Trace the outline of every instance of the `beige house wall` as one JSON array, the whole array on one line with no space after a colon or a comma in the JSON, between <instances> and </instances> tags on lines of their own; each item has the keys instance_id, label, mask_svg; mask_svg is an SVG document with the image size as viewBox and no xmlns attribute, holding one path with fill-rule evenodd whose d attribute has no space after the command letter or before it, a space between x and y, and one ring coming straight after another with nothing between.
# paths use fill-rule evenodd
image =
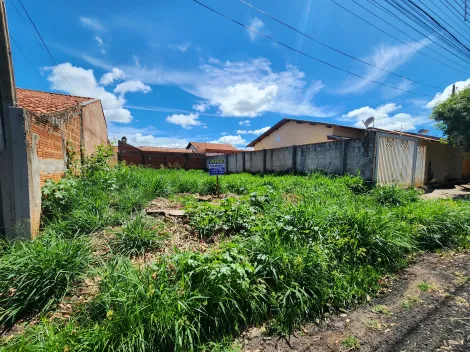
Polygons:
<instances>
[{"instance_id":1,"label":"beige house wall","mask_svg":"<svg viewBox=\"0 0 470 352\"><path fill-rule=\"evenodd\" d=\"M361 138L365 136L365 130L359 130L343 127L338 126L334 126L333 129L333 134L337 136L352 138Z\"/></svg>"},{"instance_id":2,"label":"beige house wall","mask_svg":"<svg viewBox=\"0 0 470 352\"><path fill-rule=\"evenodd\" d=\"M462 176L463 147L455 147L447 144L425 141L421 141L420 144L425 145L426 149L425 176L425 184L431 181L439 183L456 180L460 180Z\"/></svg>"},{"instance_id":3,"label":"beige house wall","mask_svg":"<svg viewBox=\"0 0 470 352\"><path fill-rule=\"evenodd\" d=\"M289 121L263 139L254 146L255 151L259 150L286 147L294 145L301 145L325 142L329 142L327 135L337 135L354 138L359 138L364 136L363 132L351 129L304 122Z\"/></svg>"},{"instance_id":4,"label":"beige house wall","mask_svg":"<svg viewBox=\"0 0 470 352\"><path fill-rule=\"evenodd\" d=\"M95 101L82 107L83 130L82 137L83 138L82 143L85 149L85 154L88 156L92 154L99 145L107 145L108 141L106 120L104 116L102 106L100 101Z\"/></svg>"}]
</instances>

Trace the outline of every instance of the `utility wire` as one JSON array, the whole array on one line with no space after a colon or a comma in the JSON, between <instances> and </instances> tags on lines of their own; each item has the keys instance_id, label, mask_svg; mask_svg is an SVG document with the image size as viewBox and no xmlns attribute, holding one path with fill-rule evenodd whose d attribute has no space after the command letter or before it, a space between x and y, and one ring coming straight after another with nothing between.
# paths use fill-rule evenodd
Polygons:
<instances>
[{"instance_id":1,"label":"utility wire","mask_svg":"<svg viewBox=\"0 0 470 352\"><path fill-rule=\"evenodd\" d=\"M371 26L377 29L387 35L391 37L399 42L424 55L446 66L455 70L466 74L470 74L470 71L464 71L460 69L454 67L418 49L417 49L393 35L377 26L340 4L334 0L330 0L335 4L356 17L367 23ZM363 6L352 0L354 2L368 12L382 21L411 39L416 42L415 38L411 37L409 34L398 28L391 23L385 20L370 10ZM428 49L448 60L465 69L466 67L444 56L440 53L431 48L428 47ZM418 42L416 43L420 45L424 48L425 46Z\"/></svg>"},{"instance_id":2,"label":"utility wire","mask_svg":"<svg viewBox=\"0 0 470 352\"><path fill-rule=\"evenodd\" d=\"M338 70L349 74L361 79L380 85L407 93L419 95L433 98L433 96L421 93L410 91L397 87L385 84L381 82L373 80L367 78L347 70L334 65L330 63L312 56L294 48L275 39L274 38L248 26L247 26L240 22L227 16L212 8L202 3L197 0L192 0L195 2L211 11L228 20L235 23L240 26L245 28L274 42L282 46L318 62L331 67Z\"/></svg>"},{"instance_id":3,"label":"utility wire","mask_svg":"<svg viewBox=\"0 0 470 352\"><path fill-rule=\"evenodd\" d=\"M453 22L451 24L448 22L443 18L437 14L437 12L430 8L423 0L419 0L421 4L443 21L450 27L454 26L458 29L455 31L465 31L466 34L470 36L470 32L468 32L466 27L463 27L463 29L456 23L454 19L450 17L447 13L443 11L443 13L445 13L448 20ZM437 11L438 6L431 0L428 0L431 4L435 6Z\"/></svg>"},{"instance_id":4,"label":"utility wire","mask_svg":"<svg viewBox=\"0 0 470 352\"><path fill-rule=\"evenodd\" d=\"M33 26L40 39L44 46L47 52L57 68L62 78L68 86L71 92L75 95L77 95L76 94L71 86L65 77L63 73L52 54L46 44L36 26L34 22L23 4L22 0L18 0L20 3L29 20Z\"/></svg>"},{"instance_id":5,"label":"utility wire","mask_svg":"<svg viewBox=\"0 0 470 352\"><path fill-rule=\"evenodd\" d=\"M240 1L248 6L283 25L304 36L338 53L372 67L404 79L421 85L428 86L433 88L444 89L444 87L435 86L411 79L396 73L370 63L346 53L329 45L306 34L300 31L286 23L280 20L258 8L251 4L243 0L238 0Z\"/></svg>"},{"instance_id":6,"label":"utility wire","mask_svg":"<svg viewBox=\"0 0 470 352\"><path fill-rule=\"evenodd\" d=\"M449 11L459 20L461 20L461 14L460 14L458 9L456 9L452 3L447 0L444 1L455 11ZM465 25L470 28L470 27L465 21L464 23ZM443 0L440 1L446 6L445 5L443 1Z\"/></svg>"},{"instance_id":7,"label":"utility wire","mask_svg":"<svg viewBox=\"0 0 470 352\"><path fill-rule=\"evenodd\" d=\"M438 37L442 40L448 45L452 47L459 52L465 56L469 53L463 52L461 48L455 46L455 44L448 40L450 39L443 38L439 28L437 32L428 26L419 21L416 17L410 17L410 11L402 8L399 8L398 5L394 4L387 0L385 2L387 3L410 19L421 28L431 33L432 37L434 35ZM415 28L407 22L388 9L382 4L376 0L365 0L367 1L387 14L392 16L405 25L409 27L415 31L419 34L425 37L439 46L451 54L454 54L444 47L437 43L431 38L427 36L419 30ZM460 58L465 61L469 59L469 57L465 59Z\"/></svg>"},{"instance_id":8,"label":"utility wire","mask_svg":"<svg viewBox=\"0 0 470 352\"><path fill-rule=\"evenodd\" d=\"M333 0L330 0L335 4L351 14L356 17L373 27L394 39L399 42L424 55L439 63L462 73L470 74L470 72L461 70L450 65L418 49L414 48L414 47L391 34L367 20L340 4ZM399 29L395 27L390 23L383 19L381 20L393 27L402 33L409 37L414 41L417 41L406 33ZM380 19L380 17L374 13L366 9L369 12ZM435 51L431 48L427 48L433 51L441 56L443 55ZM424 45L418 42L416 43L424 47ZM459 64L458 65L465 68L465 67Z\"/></svg>"},{"instance_id":9,"label":"utility wire","mask_svg":"<svg viewBox=\"0 0 470 352\"><path fill-rule=\"evenodd\" d=\"M15 45L16 46L27 61L31 67L35 72L39 72L37 70L26 55L25 54L19 45L11 35L10 34L10 38Z\"/></svg>"},{"instance_id":10,"label":"utility wire","mask_svg":"<svg viewBox=\"0 0 470 352\"><path fill-rule=\"evenodd\" d=\"M418 5L412 0L408 0L400 2L396 0L384 0L390 5L409 19L419 27L430 33L432 36L427 38L445 50L452 54L453 53L432 39L432 37L436 37L457 52L461 60L465 61L470 59L470 48L463 43L438 21L426 11ZM426 37L426 35L422 33L409 24L405 22L408 26Z\"/></svg>"}]
</instances>

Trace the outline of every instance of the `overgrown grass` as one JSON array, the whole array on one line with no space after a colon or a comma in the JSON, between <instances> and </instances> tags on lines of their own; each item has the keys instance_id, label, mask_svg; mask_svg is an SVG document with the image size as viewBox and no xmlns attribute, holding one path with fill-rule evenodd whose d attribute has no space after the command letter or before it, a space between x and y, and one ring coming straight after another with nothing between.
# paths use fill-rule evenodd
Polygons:
<instances>
[{"instance_id":1,"label":"overgrown grass","mask_svg":"<svg viewBox=\"0 0 470 352\"><path fill-rule=\"evenodd\" d=\"M97 296L65 325L51 320L30 328L4 346L5 350L50 350L189 351L225 348L233 335L252 325L265 324L269 333L285 335L327 312L333 312L362 303L379 289L380 278L407 264L407 255L419 250L470 245L470 206L468 202L419 200L417 190L406 190L396 187L373 187L358 177L329 177L318 174L307 176L256 176L241 174L221 177L222 193L238 194L215 205L193 202L185 194L190 226L203 238L218 236L228 237L220 246L205 253L181 252L163 256L142 268L134 266L128 258L116 255L93 269L101 282ZM70 176L57 184L48 184L45 189L45 217L43 221L43 235L46 239L49 233L61 233L60 243L85 243L94 232L110 226L121 226L112 245L116 253L137 257L159 245L160 228L156 229L139 214L132 220L130 213L138 214L151 199L185 193L214 194L214 180L203 172L129 167L124 165L109 167L99 156L87 162L82 176ZM19 299L17 307L7 302L7 310L24 309L31 312L31 304ZM31 257L31 266L54 267L42 258ZM20 256L20 250L10 247L3 256ZM14 283L11 277L5 276L4 288ZM73 277L85 268L79 267ZM23 271L31 270L23 264ZM67 261L66 266L75 267Z\"/></svg>"},{"instance_id":2,"label":"overgrown grass","mask_svg":"<svg viewBox=\"0 0 470 352\"><path fill-rule=\"evenodd\" d=\"M115 231L115 237L112 243L112 247L115 252L123 255L132 257L141 256L150 250L160 247L164 237L163 224L156 222L144 217L141 213L137 213L134 218L125 223L120 230Z\"/></svg>"},{"instance_id":3,"label":"overgrown grass","mask_svg":"<svg viewBox=\"0 0 470 352\"><path fill-rule=\"evenodd\" d=\"M86 269L89 261L89 249L87 243L81 239L66 240L51 234L34 241L16 241L10 244L0 260L0 324L7 326L25 315L44 311L48 309L64 295L74 282Z\"/></svg>"}]
</instances>

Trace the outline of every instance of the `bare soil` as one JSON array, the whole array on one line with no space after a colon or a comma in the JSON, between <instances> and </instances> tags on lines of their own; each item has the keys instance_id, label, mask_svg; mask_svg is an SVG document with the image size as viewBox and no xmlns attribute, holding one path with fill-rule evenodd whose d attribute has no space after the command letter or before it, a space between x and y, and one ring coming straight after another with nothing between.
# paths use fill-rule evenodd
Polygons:
<instances>
[{"instance_id":1,"label":"bare soil","mask_svg":"<svg viewBox=\"0 0 470 352\"><path fill-rule=\"evenodd\" d=\"M254 328L244 333L239 340L243 351L249 352L274 351L345 351L352 350L390 352L401 351L406 352L417 351L470 351L470 253L445 252L441 254L424 254L418 257L410 267L398 274L390 283L388 293L372 298L369 304L354 310L336 316L326 317L324 321L309 325L289 338L278 338L263 336L263 328ZM350 336L356 337L360 344L358 348L345 347L342 342Z\"/></svg>"},{"instance_id":2,"label":"bare soil","mask_svg":"<svg viewBox=\"0 0 470 352\"><path fill-rule=\"evenodd\" d=\"M470 183L465 184L455 185L448 185L442 186L435 188L431 188L426 191L428 192L421 197L428 199L448 198L451 199L470 199Z\"/></svg>"}]
</instances>

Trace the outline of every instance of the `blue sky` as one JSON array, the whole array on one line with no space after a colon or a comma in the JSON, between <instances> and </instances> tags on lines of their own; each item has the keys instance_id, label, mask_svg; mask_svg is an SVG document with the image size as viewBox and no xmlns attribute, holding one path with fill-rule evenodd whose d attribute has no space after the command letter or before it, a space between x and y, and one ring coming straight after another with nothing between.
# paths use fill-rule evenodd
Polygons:
<instances>
[{"instance_id":1,"label":"blue sky","mask_svg":"<svg viewBox=\"0 0 470 352\"><path fill-rule=\"evenodd\" d=\"M277 2L262 0L251 0L252 4L313 37L358 58L411 79L442 88L431 88L386 73L343 56L292 31L237 0L201 0L207 5L298 50L378 82L427 95L413 95L365 81L312 60L232 23L190 0L129 1L115 0L68 2L56 0L42 1L22 0L60 67L52 67L51 61L36 41L18 0L6 0L12 46L17 87L59 92L73 93L61 77L63 73L75 94L102 99L111 139L126 136L133 145L184 147L188 141L224 142L243 147L283 117L288 117L358 126L369 116L376 116L376 126L390 129L416 131L422 128L430 129L430 134L439 135L428 117L434 104L449 95L453 83L460 89L470 83L470 75L450 68L423 55L372 27L328 0L301 0ZM408 44L455 66L430 50L445 52L428 39L394 22L397 26L413 35L415 42L378 20L350 1L335 0Z\"/></svg>"}]
</instances>

